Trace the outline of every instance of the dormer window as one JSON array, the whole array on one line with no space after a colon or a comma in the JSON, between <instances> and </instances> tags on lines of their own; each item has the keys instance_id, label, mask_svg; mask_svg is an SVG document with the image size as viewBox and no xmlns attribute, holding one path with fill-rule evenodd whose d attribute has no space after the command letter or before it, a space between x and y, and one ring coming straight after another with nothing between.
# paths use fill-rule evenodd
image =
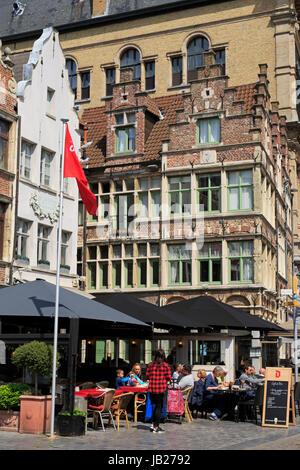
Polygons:
<instances>
[{"instance_id":1,"label":"dormer window","mask_svg":"<svg viewBox=\"0 0 300 470\"><path fill-rule=\"evenodd\" d=\"M133 152L135 151L135 113L119 113L121 114L116 114L115 118L116 130L115 129L116 137L116 153Z\"/></svg>"}]
</instances>

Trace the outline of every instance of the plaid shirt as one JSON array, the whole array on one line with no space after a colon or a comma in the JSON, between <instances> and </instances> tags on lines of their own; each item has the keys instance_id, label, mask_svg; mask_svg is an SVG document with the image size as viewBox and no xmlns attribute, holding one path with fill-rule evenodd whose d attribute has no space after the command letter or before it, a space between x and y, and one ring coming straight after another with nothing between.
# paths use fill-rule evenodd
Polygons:
<instances>
[{"instance_id":1,"label":"plaid shirt","mask_svg":"<svg viewBox=\"0 0 300 470\"><path fill-rule=\"evenodd\" d=\"M167 388L167 384L171 379L171 371L169 365L165 362L159 363L153 362L148 365L146 373L146 378L149 382L148 391L151 393L164 393Z\"/></svg>"}]
</instances>

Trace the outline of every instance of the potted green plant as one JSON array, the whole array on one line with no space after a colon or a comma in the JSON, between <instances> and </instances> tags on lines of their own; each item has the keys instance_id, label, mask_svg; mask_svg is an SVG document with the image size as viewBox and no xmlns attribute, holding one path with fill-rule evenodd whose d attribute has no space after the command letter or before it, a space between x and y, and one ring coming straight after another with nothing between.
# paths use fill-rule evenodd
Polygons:
<instances>
[{"instance_id":1,"label":"potted green plant","mask_svg":"<svg viewBox=\"0 0 300 470\"><path fill-rule=\"evenodd\" d=\"M64 273L68 274L70 271L70 266L65 264L60 264L60 270L63 274Z\"/></svg>"},{"instance_id":2,"label":"potted green plant","mask_svg":"<svg viewBox=\"0 0 300 470\"><path fill-rule=\"evenodd\" d=\"M28 395L32 393L32 389L28 385L21 383L8 383L0 386L0 429L4 430L15 431L19 431L20 401L20 396L26 393Z\"/></svg>"},{"instance_id":3,"label":"potted green plant","mask_svg":"<svg viewBox=\"0 0 300 470\"><path fill-rule=\"evenodd\" d=\"M29 261L29 257L17 254L15 257L15 259L18 263L26 265L28 265L30 260Z\"/></svg>"},{"instance_id":4,"label":"potted green plant","mask_svg":"<svg viewBox=\"0 0 300 470\"><path fill-rule=\"evenodd\" d=\"M20 410L20 432L34 433L39 434L49 432L50 428L51 408L51 395L38 395L38 376L51 376L52 372L53 358L53 347L43 342L33 341L18 347L12 354L12 363L19 368L26 368L34 374L34 387L35 395L27 395L25 394L20 396L21 405ZM57 369L59 366L59 354L57 354Z\"/></svg>"},{"instance_id":5,"label":"potted green plant","mask_svg":"<svg viewBox=\"0 0 300 470\"><path fill-rule=\"evenodd\" d=\"M65 411L59 413L57 417L57 426L58 434L62 436L79 436L85 434L86 422L86 411L81 411L76 407L73 412Z\"/></svg>"},{"instance_id":6,"label":"potted green plant","mask_svg":"<svg viewBox=\"0 0 300 470\"><path fill-rule=\"evenodd\" d=\"M50 267L50 262L48 260L40 259L38 261L38 265L46 269L49 269Z\"/></svg>"}]
</instances>

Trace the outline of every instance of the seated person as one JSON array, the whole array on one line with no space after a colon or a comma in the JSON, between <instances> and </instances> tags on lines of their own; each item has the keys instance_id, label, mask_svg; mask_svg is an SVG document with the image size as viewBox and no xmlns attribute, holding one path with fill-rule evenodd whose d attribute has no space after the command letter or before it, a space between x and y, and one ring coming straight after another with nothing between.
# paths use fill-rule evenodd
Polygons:
<instances>
[{"instance_id":1,"label":"seated person","mask_svg":"<svg viewBox=\"0 0 300 470\"><path fill-rule=\"evenodd\" d=\"M141 367L140 363L135 363L132 368L132 369L128 375L130 380L129 385L132 386L137 386L139 385L148 386L148 383L143 380L142 377L141 371Z\"/></svg>"},{"instance_id":2,"label":"seated person","mask_svg":"<svg viewBox=\"0 0 300 470\"><path fill-rule=\"evenodd\" d=\"M119 387L122 386L126 385L130 381L130 377L125 377L124 379L124 371L121 369L117 369L116 374L117 374L116 381L116 389L119 390Z\"/></svg>"},{"instance_id":3,"label":"seated person","mask_svg":"<svg viewBox=\"0 0 300 470\"><path fill-rule=\"evenodd\" d=\"M228 372L225 370L223 370L223 371L219 377L217 377L217 379L218 383L223 385L224 386L228 386L229 384L229 382L227 382L226 383L225 378Z\"/></svg>"},{"instance_id":4,"label":"seated person","mask_svg":"<svg viewBox=\"0 0 300 470\"><path fill-rule=\"evenodd\" d=\"M176 381L179 381L182 377L182 368L183 368L182 364L176 364L175 367L175 369L172 375L172 379Z\"/></svg>"},{"instance_id":5,"label":"seated person","mask_svg":"<svg viewBox=\"0 0 300 470\"><path fill-rule=\"evenodd\" d=\"M222 417L223 418L227 416L225 404L222 404L217 395L217 390L223 387L223 384L219 384L217 379L225 370L220 366L216 366L211 373L205 378L204 387L204 399L210 402L211 407L215 410L210 414L209 419L215 421Z\"/></svg>"},{"instance_id":6,"label":"seated person","mask_svg":"<svg viewBox=\"0 0 300 470\"><path fill-rule=\"evenodd\" d=\"M184 364L182 368L182 377L179 382L180 389L182 390L182 393L184 400L186 396L186 393L184 393L184 390L194 386L194 381L193 379L191 366L188 364Z\"/></svg>"},{"instance_id":7,"label":"seated person","mask_svg":"<svg viewBox=\"0 0 300 470\"><path fill-rule=\"evenodd\" d=\"M240 381L244 381L248 386L254 389L256 389L258 385L264 383L265 378L264 376L260 377L255 376L255 370L252 366L246 365L243 372L240 377Z\"/></svg>"},{"instance_id":8,"label":"seated person","mask_svg":"<svg viewBox=\"0 0 300 470\"><path fill-rule=\"evenodd\" d=\"M190 395L189 404L191 411L196 410L196 418L197 416L197 412L201 410L201 407L203 403L204 389L204 387L205 379L207 375L205 370L199 369L197 373L197 376L199 380L194 382L194 386L192 391Z\"/></svg>"}]
</instances>

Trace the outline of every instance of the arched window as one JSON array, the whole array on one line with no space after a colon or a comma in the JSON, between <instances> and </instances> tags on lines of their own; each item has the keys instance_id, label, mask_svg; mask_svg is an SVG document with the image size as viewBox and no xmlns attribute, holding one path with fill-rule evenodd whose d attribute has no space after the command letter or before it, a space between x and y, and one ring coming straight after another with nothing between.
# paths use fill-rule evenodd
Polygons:
<instances>
[{"instance_id":1,"label":"arched window","mask_svg":"<svg viewBox=\"0 0 300 470\"><path fill-rule=\"evenodd\" d=\"M193 39L190 41L187 49L188 61L188 71L187 76L188 82L193 79L197 79L197 67L204 66L204 55L203 53L209 49L209 43L206 38L201 36Z\"/></svg>"},{"instance_id":2,"label":"arched window","mask_svg":"<svg viewBox=\"0 0 300 470\"><path fill-rule=\"evenodd\" d=\"M122 54L120 62L120 67L132 67L133 69L133 78L136 79L140 79L141 77L141 73L140 56L139 52L137 49L131 48L132 49L128 49Z\"/></svg>"},{"instance_id":3,"label":"arched window","mask_svg":"<svg viewBox=\"0 0 300 470\"><path fill-rule=\"evenodd\" d=\"M76 62L72 59L67 59L66 61L66 65L68 72L68 74L70 85L75 96L75 100L77 97L77 69Z\"/></svg>"}]
</instances>

